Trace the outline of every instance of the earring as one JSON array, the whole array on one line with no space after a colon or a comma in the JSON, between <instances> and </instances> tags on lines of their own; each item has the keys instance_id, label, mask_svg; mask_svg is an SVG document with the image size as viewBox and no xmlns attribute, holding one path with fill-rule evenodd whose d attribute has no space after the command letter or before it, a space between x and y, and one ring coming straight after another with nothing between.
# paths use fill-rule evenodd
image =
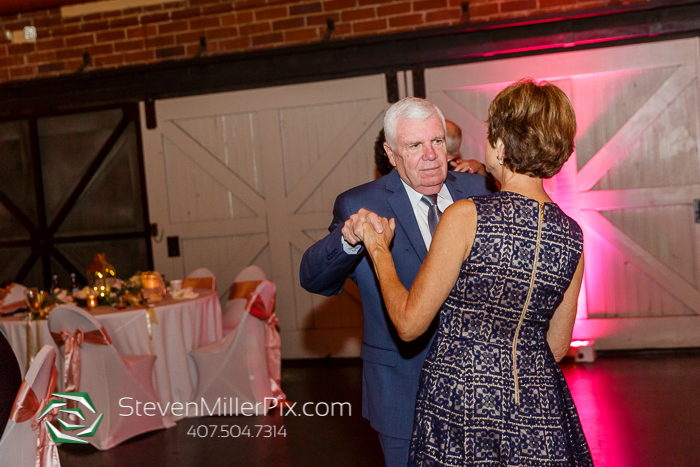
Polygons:
<instances>
[{"instance_id":1,"label":"earring","mask_svg":"<svg viewBox=\"0 0 700 467\"><path fill-rule=\"evenodd\" d=\"M504 164L504 160L501 158L497 158L498 161L500 165L503 165Z\"/></svg>"}]
</instances>

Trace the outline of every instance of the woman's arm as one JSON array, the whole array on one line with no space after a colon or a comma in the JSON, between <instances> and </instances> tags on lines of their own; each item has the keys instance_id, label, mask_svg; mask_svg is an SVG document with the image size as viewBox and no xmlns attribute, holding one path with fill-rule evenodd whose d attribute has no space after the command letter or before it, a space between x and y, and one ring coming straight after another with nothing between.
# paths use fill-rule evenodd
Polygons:
<instances>
[{"instance_id":1,"label":"woman's arm","mask_svg":"<svg viewBox=\"0 0 700 467\"><path fill-rule=\"evenodd\" d=\"M397 275L389 247L393 237L394 221L382 220L385 226L383 234L378 234L370 224L363 224L363 242L372 259L381 287L382 295L390 317L395 326L400 337L405 341L411 341L422 335L427 329L457 281L462 263L468 256L475 237L476 227L476 207L472 201L464 200L455 203L444 212L434 234L428 254L409 292L403 287Z\"/></svg>"},{"instance_id":2,"label":"woman's arm","mask_svg":"<svg viewBox=\"0 0 700 467\"><path fill-rule=\"evenodd\" d=\"M577 303L582 281L584 269L584 259L582 254L571 282L563 297L562 301L555 311L550 321L550 325L547 334L547 340L551 350L557 362L561 361L567 353L570 346L577 309Z\"/></svg>"}]
</instances>

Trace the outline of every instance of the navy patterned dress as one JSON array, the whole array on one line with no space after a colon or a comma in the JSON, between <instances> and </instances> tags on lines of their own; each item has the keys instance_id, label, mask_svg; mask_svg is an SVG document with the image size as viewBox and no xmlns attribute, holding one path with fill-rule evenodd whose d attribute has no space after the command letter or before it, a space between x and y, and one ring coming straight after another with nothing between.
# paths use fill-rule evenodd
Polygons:
<instances>
[{"instance_id":1,"label":"navy patterned dress","mask_svg":"<svg viewBox=\"0 0 700 467\"><path fill-rule=\"evenodd\" d=\"M572 279L582 251L583 239L581 228L554 203L543 203L512 192L499 192L492 195L474 198L478 219L475 239L470 255L462 266L458 281L441 309L439 329L428 353L421 373L409 460L409 466L525 466L560 467L593 465L576 409L564 377L549 348L546 338L548 323Z\"/></svg>"}]
</instances>

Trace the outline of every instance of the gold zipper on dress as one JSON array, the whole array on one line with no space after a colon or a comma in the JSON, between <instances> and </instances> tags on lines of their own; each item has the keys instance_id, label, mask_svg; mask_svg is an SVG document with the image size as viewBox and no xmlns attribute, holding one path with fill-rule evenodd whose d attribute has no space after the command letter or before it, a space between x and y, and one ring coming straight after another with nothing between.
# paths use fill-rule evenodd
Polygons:
<instances>
[{"instance_id":1,"label":"gold zipper on dress","mask_svg":"<svg viewBox=\"0 0 700 467\"><path fill-rule=\"evenodd\" d=\"M530 285L526 299L514 336L512 347L513 373L514 378L515 400L516 405L519 405L519 387L517 371L517 355L516 351L519 332L527 310L531 297L532 292L534 285L540 246L542 224L544 215L544 203L540 202L539 205L538 228L536 246L533 267L530 280Z\"/></svg>"}]
</instances>

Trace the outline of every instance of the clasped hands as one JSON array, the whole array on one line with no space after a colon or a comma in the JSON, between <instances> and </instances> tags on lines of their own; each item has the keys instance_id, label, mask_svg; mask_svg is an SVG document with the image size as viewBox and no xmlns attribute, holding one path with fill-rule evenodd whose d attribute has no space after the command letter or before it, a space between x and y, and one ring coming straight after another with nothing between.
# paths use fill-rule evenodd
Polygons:
<instances>
[{"instance_id":1,"label":"clasped hands","mask_svg":"<svg viewBox=\"0 0 700 467\"><path fill-rule=\"evenodd\" d=\"M341 232L347 243L354 246L362 242L371 255L378 249L389 251L389 246L393 238L396 225L394 218L389 219L382 217L371 211L361 208L357 213L350 216L344 225Z\"/></svg>"}]
</instances>

